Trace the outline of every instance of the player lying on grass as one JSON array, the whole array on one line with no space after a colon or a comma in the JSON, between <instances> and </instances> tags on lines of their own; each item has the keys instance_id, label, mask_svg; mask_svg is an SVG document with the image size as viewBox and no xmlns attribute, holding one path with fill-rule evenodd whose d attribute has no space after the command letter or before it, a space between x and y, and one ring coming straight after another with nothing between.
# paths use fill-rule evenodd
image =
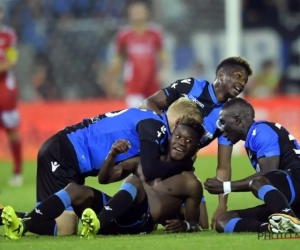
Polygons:
<instances>
[{"instance_id":1,"label":"player lying on grass","mask_svg":"<svg viewBox=\"0 0 300 250\"><path fill-rule=\"evenodd\" d=\"M165 223L167 232L188 231L198 231L199 206L203 191L201 183L197 178L193 171L185 172L163 180L158 179L153 182L145 182L139 156L116 164L116 159L122 154L129 151L131 144L126 140L119 140L112 147L101 167L98 178L116 182L133 172L136 174L126 179L119 192L112 198L102 192L92 188L74 183L69 184L66 188L51 196L43 202L23 219L19 220L12 207L8 206L4 208L2 216L5 226L5 234L12 239L18 239L33 227L44 223L48 220L58 217L68 206L72 205L77 215L82 217L84 227L82 234L87 237L96 234L99 228L101 234L125 234L148 233L152 231L156 223ZM183 118L178 123L170 140L169 152L165 160L170 161L178 161L191 158L196 153L198 140L205 133L203 128L194 118ZM170 218L175 219L173 215L178 213L182 202L186 203L185 214L186 222L175 220L165 221ZM83 212L84 208L92 208ZM97 218L93 211L99 214Z\"/></svg>"},{"instance_id":2,"label":"player lying on grass","mask_svg":"<svg viewBox=\"0 0 300 250\"><path fill-rule=\"evenodd\" d=\"M219 116L219 126L224 131L223 135L234 144L241 140L245 141L245 148L252 165L257 173L242 180L227 182L223 182L217 178L207 179L203 186L212 194L217 194L233 192L252 192L254 196L263 201L266 204L255 207L241 210L227 212L217 218L216 229L219 232L261 232L270 230L275 233L290 230L300 232L300 223L295 214L300 214L300 146L294 137L280 124L266 121L254 121L255 112L252 106L246 101L240 98L236 98L225 104Z\"/></svg>"},{"instance_id":3,"label":"player lying on grass","mask_svg":"<svg viewBox=\"0 0 300 250\"><path fill-rule=\"evenodd\" d=\"M222 136L222 131L220 131L216 125L219 113L222 107L228 100L236 97L242 92L248 80L248 78L252 73L251 67L246 59L239 57L229 57L222 61L218 66L216 70L216 78L213 84L209 84L208 81L191 78L176 81L166 88L159 91L142 102L140 108L149 109L153 110L158 113L162 113L162 110L166 109L180 97L185 96L194 101L204 117L204 125L207 132L199 144L199 148L204 148L217 138L218 138L218 163L216 173L217 177L222 180L227 181L231 180L231 163L232 145L227 139ZM227 196L219 195L219 204L212 218L211 226L214 227L216 217L227 210Z\"/></svg>"},{"instance_id":4,"label":"player lying on grass","mask_svg":"<svg viewBox=\"0 0 300 250\"><path fill-rule=\"evenodd\" d=\"M113 144L118 139L122 138L128 140L131 146L128 153L118 155L116 162L118 163L135 156L140 155L144 175L149 179L160 178L165 178L193 168L193 159L187 159L175 162L164 162L159 160L159 155L164 155L167 153L169 136L179 118L186 114L192 114L193 118L201 123L202 119L201 114L195 103L186 98L180 98L178 101L174 102L167 111L160 116L152 111L133 109L124 110L117 112L111 112L93 117L75 125L67 127L50 138L43 144L39 151L37 159L37 183L36 190L38 203L42 202L52 195L64 188L70 183L84 184L85 178L89 176L97 176L100 168ZM71 207L67 207L65 212L58 218L52 221L48 220L46 224L38 225L32 229L33 233L44 235L69 235L77 233L77 225L78 219ZM39 211L39 205L36 210Z\"/></svg>"}]
</instances>

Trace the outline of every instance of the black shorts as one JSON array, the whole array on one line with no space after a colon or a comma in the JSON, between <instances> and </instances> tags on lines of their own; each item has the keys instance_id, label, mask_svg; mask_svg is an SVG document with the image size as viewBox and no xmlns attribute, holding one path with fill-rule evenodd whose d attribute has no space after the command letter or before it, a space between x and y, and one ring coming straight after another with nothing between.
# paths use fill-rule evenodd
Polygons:
<instances>
[{"instance_id":1,"label":"black shorts","mask_svg":"<svg viewBox=\"0 0 300 250\"><path fill-rule=\"evenodd\" d=\"M41 147L38 153L37 162L37 183L36 187L37 203L41 202L60 190L65 188L69 183L76 183L81 185L84 184L84 179L81 175L79 170L79 166L76 153L71 143L65 134L59 133L49 138ZM68 209L72 209L70 206Z\"/></svg>"},{"instance_id":2,"label":"black shorts","mask_svg":"<svg viewBox=\"0 0 300 250\"><path fill-rule=\"evenodd\" d=\"M129 211L121 216L115 220L113 220L111 224L104 228L105 229L100 230L98 234L107 235L130 234L147 234L153 231L154 227L154 223L150 214L150 209L147 196L146 195L142 202L138 204L133 204ZM94 189L94 200L91 209L93 209L96 214L100 213L104 206L108 202L111 197L100 191Z\"/></svg>"},{"instance_id":3,"label":"black shorts","mask_svg":"<svg viewBox=\"0 0 300 250\"><path fill-rule=\"evenodd\" d=\"M276 170L266 173L264 176L269 179L272 185L285 195L296 216L300 216L300 181L299 183L300 175L300 168L295 168L285 171L280 170ZM267 222L269 217L272 213L266 205L260 205L255 207L239 210L235 210L241 218L248 218L255 219L262 222Z\"/></svg>"},{"instance_id":4,"label":"black shorts","mask_svg":"<svg viewBox=\"0 0 300 250\"><path fill-rule=\"evenodd\" d=\"M300 212L300 183L298 179L299 179L300 173L300 168L295 168L284 171L280 170L276 170L266 173L264 176L268 178L272 185L284 194L295 213L296 213Z\"/></svg>"}]
</instances>

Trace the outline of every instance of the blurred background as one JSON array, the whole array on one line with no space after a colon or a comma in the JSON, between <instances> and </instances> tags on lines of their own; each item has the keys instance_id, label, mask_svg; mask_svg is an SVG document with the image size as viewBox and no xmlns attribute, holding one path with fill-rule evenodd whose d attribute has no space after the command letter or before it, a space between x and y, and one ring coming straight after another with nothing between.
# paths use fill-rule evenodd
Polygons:
<instances>
[{"instance_id":1,"label":"blurred background","mask_svg":"<svg viewBox=\"0 0 300 250\"><path fill-rule=\"evenodd\" d=\"M35 160L38 148L50 136L70 123L76 123L84 118L108 111L137 105L143 99L178 79L189 77L204 79L212 83L215 79L215 68L224 57L240 55L246 57L253 67L254 75L250 79L244 94L255 107L258 118L274 120L288 127L293 134L300 139L300 111L300 22L300 0L146 0L141 4L134 4L129 0L1 0L3 11L3 24L14 30L17 38L16 46L19 56L14 72L19 92L19 108L21 116L20 136L23 147L24 160ZM0 160L10 160L10 153L5 134L0 134ZM205 155L216 155L216 145L214 143L199 153ZM235 154L243 153L241 146L235 146Z\"/></svg>"}]
</instances>

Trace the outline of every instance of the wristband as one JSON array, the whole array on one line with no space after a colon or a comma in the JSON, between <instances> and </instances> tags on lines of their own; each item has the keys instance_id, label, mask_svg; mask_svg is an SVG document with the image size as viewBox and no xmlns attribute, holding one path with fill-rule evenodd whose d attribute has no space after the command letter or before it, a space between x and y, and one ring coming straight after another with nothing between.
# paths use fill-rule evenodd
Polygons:
<instances>
[{"instance_id":1,"label":"wristband","mask_svg":"<svg viewBox=\"0 0 300 250\"><path fill-rule=\"evenodd\" d=\"M223 182L223 188L224 194L227 194L231 192L231 182L229 181L225 181L227 182Z\"/></svg>"},{"instance_id":2,"label":"wristband","mask_svg":"<svg viewBox=\"0 0 300 250\"><path fill-rule=\"evenodd\" d=\"M188 232L189 231L191 227L190 228L190 223L186 221L183 221L186 223L187 227L186 231Z\"/></svg>"}]
</instances>

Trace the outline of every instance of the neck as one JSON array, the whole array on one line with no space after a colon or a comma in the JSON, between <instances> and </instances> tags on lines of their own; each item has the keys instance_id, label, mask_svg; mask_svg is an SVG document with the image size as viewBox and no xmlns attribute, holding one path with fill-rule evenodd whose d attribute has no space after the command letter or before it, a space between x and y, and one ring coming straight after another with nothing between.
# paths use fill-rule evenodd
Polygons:
<instances>
[{"instance_id":1,"label":"neck","mask_svg":"<svg viewBox=\"0 0 300 250\"><path fill-rule=\"evenodd\" d=\"M247 123L243 131L243 134L241 140L245 141L246 139L250 128L255 121L253 119L252 121Z\"/></svg>"},{"instance_id":2,"label":"neck","mask_svg":"<svg viewBox=\"0 0 300 250\"><path fill-rule=\"evenodd\" d=\"M147 25L143 23L134 23L136 24L132 24L131 26L133 30L137 33L144 33L147 28Z\"/></svg>"},{"instance_id":3,"label":"neck","mask_svg":"<svg viewBox=\"0 0 300 250\"><path fill-rule=\"evenodd\" d=\"M221 85L217 79L216 79L214 83L213 84L213 88L216 95L216 97L219 103L223 103L229 100L228 99L228 98L224 92L221 87Z\"/></svg>"}]
</instances>

